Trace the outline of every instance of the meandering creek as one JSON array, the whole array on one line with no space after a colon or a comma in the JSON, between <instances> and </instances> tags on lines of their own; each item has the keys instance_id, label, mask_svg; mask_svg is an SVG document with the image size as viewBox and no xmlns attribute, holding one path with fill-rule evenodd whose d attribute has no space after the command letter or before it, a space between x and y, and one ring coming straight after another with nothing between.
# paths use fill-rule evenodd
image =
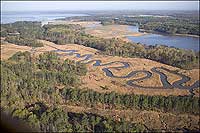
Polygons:
<instances>
[{"instance_id":1,"label":"meandering creek","mask_svg":"<svg viewBox=\"0 0 200 133\"><path fill-rule=\"evenodd\" d=\"M146 76L136 79L129 80L125 83L130 86L139 88L144 89L171 89L175 88L182 89L186 89L190 91L191 95L194 95L193 91L194 89L199 87L200 81L198 80L196 81L191 85L190 86L184 85L186 82L190 81L191 78L183 74L181 74L175 71L162 67L154 67L150 70L152 71L140 70L134 70L126 75L118 76L114 75L111 70L112 69L116 69L116 70L129 68L130 66L130 62L116 61L111 62L107 63L102 63L102 61L100 60L92 60L93 54L86 54L82 55L78 53L78 50L64 50L53 47L57 50L52 50L52 52L54 52L58 53L59 56L74 56L78 58L83 58L83 60L77 62L80 62L86 64L93 63L93 67L104 66L108 66L115 63L120 63L121 65L122 66L112 67L106 67L102 69L106 76L113 78L120 78L124 79L129 78L136 76L137 73L144 73L145 75ZM160 87L147 86L143 86L135 84L135 82L141 81L145 79L148 79L152 77L152 72L155 73L159 74L161 80L162 86ZM182 78L172 83L173 84L169 83L168 78L166 74L160 71L160 70L164 70L165 71L176 75L180 77Z\"/></svg>"}]
</instances>

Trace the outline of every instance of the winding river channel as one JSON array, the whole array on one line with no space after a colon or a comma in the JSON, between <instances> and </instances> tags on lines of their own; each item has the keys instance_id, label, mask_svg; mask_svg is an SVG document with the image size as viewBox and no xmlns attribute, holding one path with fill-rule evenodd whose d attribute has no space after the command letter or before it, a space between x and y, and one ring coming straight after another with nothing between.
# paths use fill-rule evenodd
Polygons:
<instances>
[{"instance_id":1,"label":"winding river channel","mask_svg":"<svg viewBox=\"0 0 200 133\"><path fill-rule=\"evenodd\" d=\"M150 71L142 70L134 70L126 75L121 76L117 76L112 73L111 69L117 69L115 70L121 69L125 69L130 67L130 62L116 61L111 62L107 63L102 63L102 61L100 60L91 60L93 56L93 54L86 54L82 55L78 53L78 50L64 50L56 48L56 50L52 50L52 52L54 52L58 53L59 56L74 56L78 58L82 58L83 60L77 62L80 62L84 64L88 64L93 63L93 67L104 66L108 66L115 63L120 63L121 65L122 66L112 67L106 67L102 69L106 76L113 78L119 78L123 79L130 78L136 76L136 74L140 73L144 73L145 75L146 76L136 79L129 80L125 83L130 86L139 88L144 89L172 89L176 88L181 89L187 89L192 94L190 95L194 95L193 91L194 89L199 87L200 81L198 80L194 82L191 86L183 85L187 82L190 81L191 78L185 75L179 73L175 71L162 67L154 67L151 69L151 73ZM155 73L159 74L161 80L162 86L160 87L155 87L151 86L147 87L148 86L143 86L135 84L135 82L142 81L140 80L148 79L152 77L152 72ZM182 78L172 83L173 84L169 83L167 75L166 75L162 72L159 70L163 70L181 77Z\"/></svg>"}]
</instances>

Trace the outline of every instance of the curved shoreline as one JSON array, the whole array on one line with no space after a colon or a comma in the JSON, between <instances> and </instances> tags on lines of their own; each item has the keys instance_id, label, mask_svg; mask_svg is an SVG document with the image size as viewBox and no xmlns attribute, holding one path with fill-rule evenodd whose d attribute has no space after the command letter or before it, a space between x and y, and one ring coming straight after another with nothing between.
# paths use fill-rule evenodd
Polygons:
<instances>
[{"instance_id":1,"label":"curved shoreline","mask_svg":"<svg viewBox=\"0 0 200 133\"><path fill-rule=\"evenodd\" d=\"M149 34L147 33L151 34L149 33L153 34L157 34L169 36L177 36L190 37L199 38L200 36L196 35L188 34L177 34L179 33L173 34L169 34L161 32L149 30L139 29L139 31L137 32L142 33L144 32L145 35L145 33ZM141 30L143 31L140 31Z\"/></svg>"}]
</instances>

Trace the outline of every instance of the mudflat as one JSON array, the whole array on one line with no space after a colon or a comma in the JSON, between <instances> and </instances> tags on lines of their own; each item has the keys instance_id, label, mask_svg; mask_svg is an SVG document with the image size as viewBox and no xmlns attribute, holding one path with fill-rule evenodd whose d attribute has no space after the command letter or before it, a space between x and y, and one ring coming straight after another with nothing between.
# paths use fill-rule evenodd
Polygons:
<instances>
[{"instance_id":1,"label":"mudflat","mask_svg":"<svg viewBox=\"0 0 200 133\"><path fill-rule=\"evenodd\" d=\"M128 36L141 36L147 34L145 33L141 33L135 32L128 30L128 25L107 25L105 26L99 26L92 28L88 28L86 29L86 33L96 36L104 38L122 38Z\"/></svg>"}]
</instances>

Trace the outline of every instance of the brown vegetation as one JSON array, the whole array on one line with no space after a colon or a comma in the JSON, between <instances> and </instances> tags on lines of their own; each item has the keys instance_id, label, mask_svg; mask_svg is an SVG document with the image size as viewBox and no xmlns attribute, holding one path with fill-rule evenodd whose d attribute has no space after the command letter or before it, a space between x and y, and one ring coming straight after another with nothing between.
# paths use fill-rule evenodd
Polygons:
<instances>
[{"instance_id":1,"label":"brown vegetation","mask_svg":"<svg viewBox=\"0 0 200 133\"><path fill-rule=\"evenodd\" d=\"M126 29L128 29L128 25L108 25L104 26L99 26L94 28L86 29L86 33L96 36L103 38L122 38L128 36L141 36L145 34L146 33L141 33L133 32L129 30Z\"/></svg>"}]
</instances>

